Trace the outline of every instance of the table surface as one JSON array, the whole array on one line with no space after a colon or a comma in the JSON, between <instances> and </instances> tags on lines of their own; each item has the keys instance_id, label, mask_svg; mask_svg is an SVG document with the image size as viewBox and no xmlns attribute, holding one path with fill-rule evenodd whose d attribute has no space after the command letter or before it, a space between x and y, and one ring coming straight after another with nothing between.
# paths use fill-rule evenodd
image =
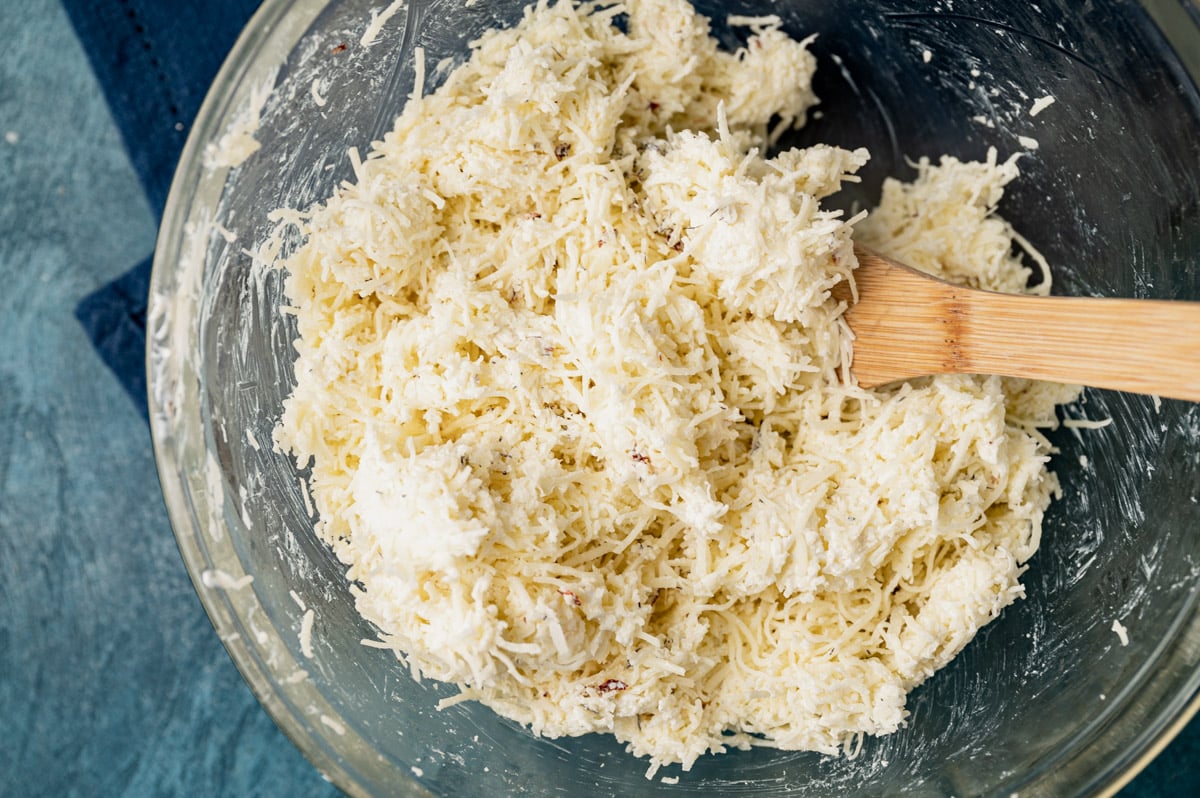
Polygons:
<instances>
[{"instance_id":1,"label":"table surface","mask_svg":"<svg viewBox=\"0 0 1200 798\"><path fill-rule=\"evenodd\" d=\"M0 31L7 33L0 54L0 739L0 796L147 795L330 796L337 792L307 763L255 701L214 634L184 570L162 503L147 426L113 375L104 367L72 314L78 300L149 255L154 245L154 220L84 54L57 0L0 3ZM1195 721L1121 796L1177 795L1181 779L1199 771L1200 722Z\"/></svg>"}]
</instances>

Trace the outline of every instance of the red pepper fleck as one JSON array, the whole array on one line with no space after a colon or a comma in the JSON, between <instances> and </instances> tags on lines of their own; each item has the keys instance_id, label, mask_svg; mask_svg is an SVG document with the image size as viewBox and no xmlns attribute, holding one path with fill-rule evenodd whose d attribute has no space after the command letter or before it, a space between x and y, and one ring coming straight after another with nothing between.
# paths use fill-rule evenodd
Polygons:
<instances>
[{"instance_id":1,"label":"red pepper fleck","mask_svg":"<svg viewBox=\"0 0 1200 798\"><path fill-rule=\"evenodd\" d=\"M570 600L576 606L581 606L581 601L575 593L569 590L561 589L558 592L566 598Z\"/></svg>"},{"instance_id":2,"label":"red pepper fleck","mask_svg":"<svg viewBox=\"0 0 1200 798\"><path fill-rule=\"evenodd\" d=\"M615 679L609 679L599 685L597 689L602 693L606 693L625 690L628 686L625 682Z\"/></svg>"},{"instance_id":3,"label":"red pepper fleck","mask_svg":"<svg viewBox=\"0 0 1200 798\"><path fill-rule=\"evenodd\" d=\"M648 105L650 112L656 112L661 107L659 103L652 101Z\"/></svg>"},{"instance_id":4,"label":"red pepper fleck","mask_svg":"<svg viewBox=\"0 0 1200 798\"><path fill-rule=\"evenodd\" d=\"M347 49L347 44L344 42L339 44L332 48L330 52L333 54L337 54L343 52Z\"/></svg>"},{"instance_id":5,"label":"red pepper fleck","mask_svg":"<svg viewBox=\"0 0 1200 798\"><path fill-rule=\"evenodd\" d=\"M633 460L645 464L650 464L650 460L649 456L645 454L635 450L631 455Z\"/></svg>"}]
</instances>

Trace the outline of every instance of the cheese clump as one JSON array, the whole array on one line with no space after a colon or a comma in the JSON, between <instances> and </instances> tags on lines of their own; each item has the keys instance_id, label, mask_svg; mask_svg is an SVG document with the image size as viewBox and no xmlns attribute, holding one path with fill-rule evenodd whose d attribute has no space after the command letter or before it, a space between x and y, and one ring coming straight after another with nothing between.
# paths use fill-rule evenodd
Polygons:
<instances>
[{"instance_id":1,"label":"cheese clump","mask_svg":"<svg viewBox=\"0 0 1200 798\"><path fill-rule=\"evenodd\" d=\"M814 56L773 18L731 19L747 36L736 53L719 49L706 20L683 0L629 0L622 5L539 3L513 29L489 31L436 92L410 100L392 130L327 202L290 217L303 242L282 264L298 328L296 383L276 432L276 444L309 466L319 533L347 566L358 609L417 674L444 681L543 736L609 732L657 767L752 744L831 753L904 724L906 693L945 663L1022 591L1018 576L1037 547L1041 517L1057 484L1045 468L1050 446L1039 433L1071 390L995 378L939 377L868 392L838 377L853 345L829 288L853 276L853 234L930 271L996 289L1021 290L1030 275L1012 251L1014 232L992 212L1015 163L922 162L914 184L888 183L880 210L862 223L821 205L867 161L867 151L821 146L764 154L783 131L801 125L813 104Z\"/></svg>"}]
</instances>

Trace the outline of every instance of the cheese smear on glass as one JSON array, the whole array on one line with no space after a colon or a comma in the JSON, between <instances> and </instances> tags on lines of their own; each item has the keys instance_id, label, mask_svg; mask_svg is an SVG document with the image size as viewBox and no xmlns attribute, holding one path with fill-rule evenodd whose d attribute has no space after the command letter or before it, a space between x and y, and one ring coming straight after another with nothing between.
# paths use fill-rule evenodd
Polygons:
<instances>
[{"instance_id":1,"label":"cheese smear on glass","mask_svg":"<svg viewBox=\"0 0 1200 798\"><path fill-rule=\"evenodd\" d=\"M410 100L392 130L355 168L355 178L316 208L283 214L304 242L281 263L298 327L296 379L274 442L310 468L319 533L347 566L358 610L416 674L457 684L462 694L549 737L610 732L655 768L735 747L764 746L834 753L904 725L906 693L948 661L1023 590L1018 578L1038 544L1042 515L1057 487L1041 433L1075 389L995 378L938 377L870 391L840 382L853 343L829 288L854 275L853 238L940 276L998 290L1023 291L1030 274L1013 250L1015 232L994 213L1015 162L921 161L913 183L887 182L879 209L851 220L821 205L869 159L866 151L823 146L765 154L781 133L802 124L813 104L814 56L770 17L729 19L747 35L738 52L719 50L705 19L683 0L631 0L620 5L559 3L531 6L516 28L487 32L436 92Z\"/></svg>"}]
</instances>

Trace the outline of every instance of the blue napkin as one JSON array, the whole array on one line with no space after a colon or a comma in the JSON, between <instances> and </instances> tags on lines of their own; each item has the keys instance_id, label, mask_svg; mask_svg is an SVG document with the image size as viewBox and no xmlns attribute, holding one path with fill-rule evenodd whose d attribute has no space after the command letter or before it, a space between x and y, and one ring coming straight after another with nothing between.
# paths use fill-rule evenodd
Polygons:
<instances>
[{"instance_id":1,"label":"blue napkin","mask_svg":"<svg viewBox=\"0 0 1200 798\"><path fill-rule=\"evenodd\" d=\"M160 218L173 175L189 130L207 90L238 35L261 0L208 0L198 3L182 3L171 0L61 0L89 58L152 210ZM152 258L148 257L119 278L82 299L75 313L104 362L116 374L144 416L148 417L144 365L146 303Z\"/></svg>"}]
</instances>

